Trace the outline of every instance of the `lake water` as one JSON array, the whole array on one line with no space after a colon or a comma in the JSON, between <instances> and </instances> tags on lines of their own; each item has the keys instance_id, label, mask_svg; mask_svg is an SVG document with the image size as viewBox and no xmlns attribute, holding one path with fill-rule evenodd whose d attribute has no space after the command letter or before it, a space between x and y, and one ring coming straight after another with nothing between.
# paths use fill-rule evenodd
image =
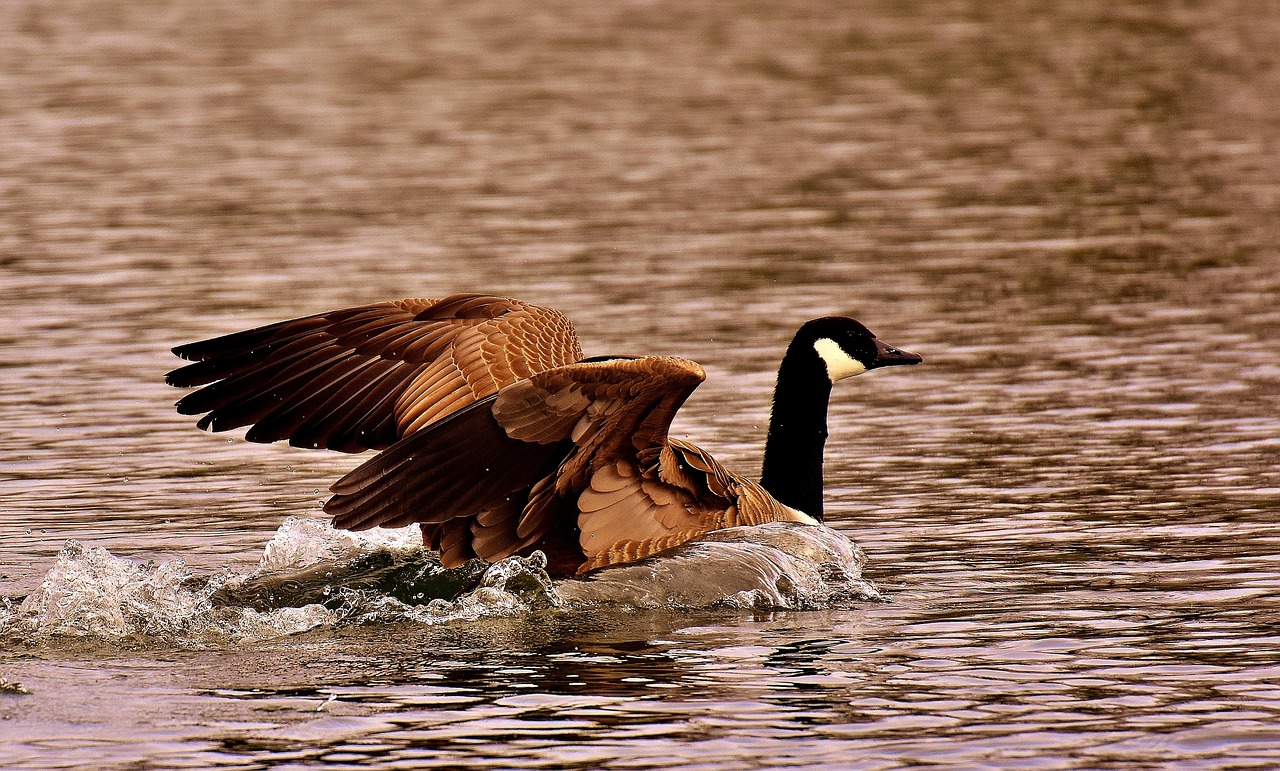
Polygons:
<instances>
[{"instance_id":1,"label":"lake water","mask_svg":"<svg viewBox=\"0 0 1280 771\"><path fill-rule=\"evenodd\" d=\"M1280 76L1280 14L1270 4L909 2L571 3L227 3L98 1L0 5L0 596L0 768L904 768L1274 768L1280 765ZM888 601L853 592L793 602L584 603L591 586L525 584L484 604L409 613L377 598L355 609L208 607L213 587L251 577L266 553L328 548L337 536L315 522L328 485L359 460L203 433L172 410L170 346L276 320L378 300L485 290L554 306L570 314L589 353L673 353L701 361L710 373L674 427L737 471L757 474L773 374L791 332L814 315L853 314L893 344L924 354L925 364L840 383L833 396L827 462L827 522L866 552L863 574Z\"/></svg>"}]
</instances>

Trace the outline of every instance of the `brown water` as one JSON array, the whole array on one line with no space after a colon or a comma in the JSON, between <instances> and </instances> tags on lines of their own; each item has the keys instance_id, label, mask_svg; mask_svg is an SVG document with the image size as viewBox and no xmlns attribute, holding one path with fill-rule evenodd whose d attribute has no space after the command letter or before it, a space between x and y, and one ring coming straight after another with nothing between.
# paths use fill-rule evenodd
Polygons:
<instances>
[{"instance_id":1,"label":"brown water","mask_svg":"<svg viewBox=\"0 0 1280 771\"><path fill-rule=\"evenodd\" d=\"M0 675L31 693L0 687L0 768L296 768L300 767L601 768L1272 768L1280 766L1280 52L1280 13L1269 3L777 3L288 3L122 2L0 4L0 594L20 598L41 586L68 538L131 560L184 561L195 575L250 571L285 516L316 514L325 486L357 460L203 434L171 411L169 346L267 321L381 299L483 289L557 306L573 317L589 353L674 353L704 362L711 376L683 412L676 429L740 471L756 471L774 366L792 330L812 315L854 314L892 343L924 353L926 366L840 383L833 405L827 468L829 522L866 549L867 574L890 600L814 611L548 611L442 624L360 623L256 640L184 646L163 635L54 637L0 644Z\"/></svg>"}]
</instances>

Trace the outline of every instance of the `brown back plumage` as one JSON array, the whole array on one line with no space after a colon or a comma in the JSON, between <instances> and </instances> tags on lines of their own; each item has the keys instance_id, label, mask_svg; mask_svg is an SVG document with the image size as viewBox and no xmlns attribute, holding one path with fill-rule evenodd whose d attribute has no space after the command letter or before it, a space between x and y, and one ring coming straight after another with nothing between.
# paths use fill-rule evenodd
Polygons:
<instances>
[{"instance_id":1,"label":"brown back plumage","mask_svg":"<svg viewBox=\"0 0 1280 771\"><path fill-rule=\"evenodd\" d=\"M706 374L695 362L669 357L584 361L569 321L557 311L503 298L467 294L436 300L408 300L377 304L301 318L176 348L176 354L198 362L170 373L167 381L176 386L205 386L177 403L182 414L207 413L197 425L217 431L253 424L246 438L341 450L386 449L336 482L326 507L337 527L353 529L421 523L425 540L450 567L476 556L492 561L542 548L549 555L553 572L567 574L643 558L719 528L804 517L776 501L757 485L728 471L697 446L667 438L671 419Z\"/></svg>"}]
</instances>

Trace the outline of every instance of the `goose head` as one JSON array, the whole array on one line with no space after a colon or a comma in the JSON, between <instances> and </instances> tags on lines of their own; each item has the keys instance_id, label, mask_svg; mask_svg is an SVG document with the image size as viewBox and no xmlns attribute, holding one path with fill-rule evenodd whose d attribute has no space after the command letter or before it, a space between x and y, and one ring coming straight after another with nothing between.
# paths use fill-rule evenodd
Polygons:
<instances>
[{"instance_id":1,"label":"goose head","mask_svg":"<svg viewBox=\"0 0 1280 771\"><path fill-rule=\"evenodd\" d=\"M857 320L845 317L823 317L808 322L801 327L790 346L794 352L815 353L831 383L881 367L919 364L922 360L922 356L885 344Z\"/></svg>"}]
</instances>

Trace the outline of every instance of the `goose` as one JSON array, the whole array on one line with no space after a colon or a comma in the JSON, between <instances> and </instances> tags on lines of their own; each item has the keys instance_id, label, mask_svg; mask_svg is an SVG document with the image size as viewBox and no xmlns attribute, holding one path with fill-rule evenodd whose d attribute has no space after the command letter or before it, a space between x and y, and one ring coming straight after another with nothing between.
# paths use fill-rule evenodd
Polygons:
<instances>
[{"instance_id":1,"label":"goose","mask_svg":"<svg viewBox=\"0 0 1280 771\"><path fill-rule=\"evenodd\" d=\"M201 415L197 427L217 432L249 426L245 439L348 452L381 451L334 483L324 508L340 530L420 525L425 546L436 551L447 568L478 557L488 562L541 550L553 576L572 576L649 557L715 530L780 521L816 524L823 520L823 461L828 403L833 383L881 367L918 364L921 356L886 345L858 321L826 316L804 323L791 341L779 367L759 484L728 470L704 450L668 434L675 413L706 376L697 362L670 356L584 356L571 323L557 310L502 297L467 292L438 299L404 299L321 313L179 346L172 352L191 363L167 373L166 383L192 390L175 404L182 415Z\"/></svg>"}]
</instances>

